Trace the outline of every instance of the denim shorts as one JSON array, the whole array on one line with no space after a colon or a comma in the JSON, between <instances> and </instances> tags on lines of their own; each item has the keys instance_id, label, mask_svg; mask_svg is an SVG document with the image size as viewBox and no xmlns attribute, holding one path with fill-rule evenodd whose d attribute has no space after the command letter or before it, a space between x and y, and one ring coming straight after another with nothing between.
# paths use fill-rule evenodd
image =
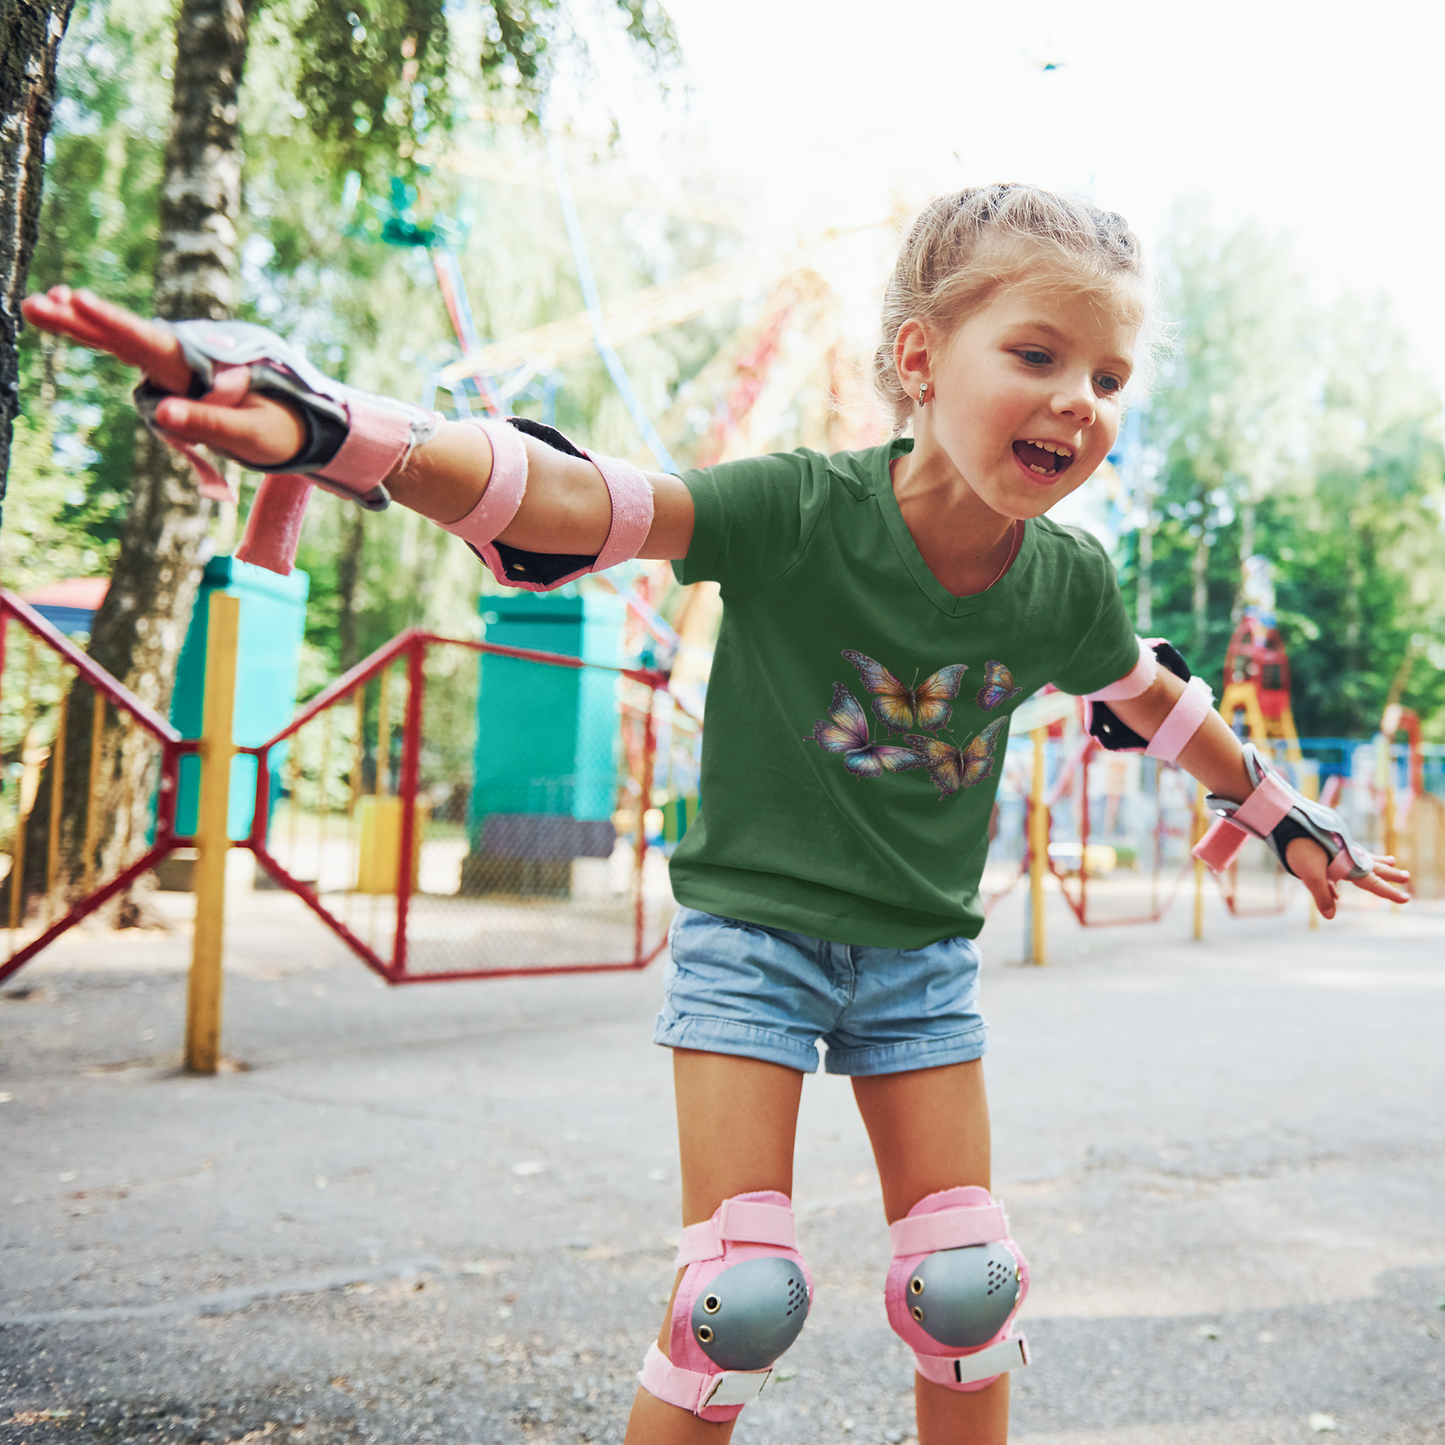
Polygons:
<instances>
[{"instance_id":1,"label":"denim shorts","mask_svg":"<svg viewBox=\"0 0 1445 1445\"><path fill-rule=\"evenodd\" d=\"M671 924L663 1006L657 1018L653 1041L666 1046L756 1058L811 1073L818 1069L817 1041L826 1044L825 1070L844 1075L886 1074L975 1060L987 1050L988 1029L977 1009L979 951L971 939L955 936L918 949L894 949L833 943L802 934L766 927L680 907Z\"/></svg>"}]
</instances>

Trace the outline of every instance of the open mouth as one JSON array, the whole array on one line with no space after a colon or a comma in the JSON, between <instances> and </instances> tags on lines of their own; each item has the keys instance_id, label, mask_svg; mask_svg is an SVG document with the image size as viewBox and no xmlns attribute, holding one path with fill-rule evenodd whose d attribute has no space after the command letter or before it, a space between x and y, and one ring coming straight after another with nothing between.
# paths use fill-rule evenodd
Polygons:
<instances>
[{"instance_id":1,"label":"open mouth","mask_svg":"<svg viewBox=\"0 0 1445 1445\"><path fill-rule=\"evenodd\" d=\"M1072 449L1063 444L1046 441L1014 441L1013 452L1029 470L1041 476L1057 475L1065 471L1074 460Z\"/></svg>"}]
</instances>

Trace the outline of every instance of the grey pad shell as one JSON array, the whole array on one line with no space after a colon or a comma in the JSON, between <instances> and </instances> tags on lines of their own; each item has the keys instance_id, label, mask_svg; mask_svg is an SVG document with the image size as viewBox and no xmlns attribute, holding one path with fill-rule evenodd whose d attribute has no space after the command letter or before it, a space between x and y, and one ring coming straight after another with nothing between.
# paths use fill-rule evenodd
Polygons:
<instances>
[{"instance_id":1,"label":"grey pad shell","mask_svg":"<svg viewBox=\"0 0 1445 1445\"><path fill-rule=\"evenodd\" d=\"M956 1349L978 1348L996 1335L1014 1309L1019 1293L1018 1264L1012 1252L1001 1242L938 1251L927 1256L911 1274L906 1289L907 1305L921 1328L941 1344Z\"/></svg>"},{"instance_id":2,"label":"grey pad shell","mask_svg":"<svg viewBox=\"0 0 1445 1445\"><path fill-rule=\"evenodd\" d=\"M720 1272L703 1290L692 1310L691 1329L700 1348L723 1371L753 1371L768 1367L791 1346L803 1328L809 1308L808 1285L798 1263L780 1256L750 1259Z\"/></svg>"}]
</instances>

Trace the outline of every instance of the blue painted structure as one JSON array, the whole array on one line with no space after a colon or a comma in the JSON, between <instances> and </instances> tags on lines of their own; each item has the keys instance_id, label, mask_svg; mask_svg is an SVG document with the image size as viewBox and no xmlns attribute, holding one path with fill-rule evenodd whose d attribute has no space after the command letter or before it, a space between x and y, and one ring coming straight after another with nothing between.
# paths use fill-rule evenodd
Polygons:
<instances>
[{"instance_id":1,"label":"blue painted structure","mask_svg":"<svg viewBox=\"0 0 1445 1445\"><path fill-rule=\"evenodd\" d=\"M617 674L606 671L557 667L484 653L480 659L477 738L468 813L468 835L474 855L561 861L576 856L610 856L617 780L618 714ZM549 593L520 592L482 598L487 642L560 654L614 667L620 664L625 604L613 594L581 593L573 584Z\"/></svg>"},{"instance_id":2,"label":"blue painted structure","mask_svg":"<svg viewBox=\"0 0 1445 1445\"><path fill-rule=\"evenodd\" d=\"M170 711L170 722L187 738L198 738L202 732L209 597L218 588L241 599L233 741L241 746L257 746L280 730L294 714L300 653L310 576L298 570L286 577L225 555L208 560L178 664ZM244 839L250 831L254 809L256 758L238 755L232 764L227 834L234 840ZM181 758L176 828L181 837L194 835L199 801L199 758L189 756ZM271 805L279 799L285 745L271 752Z\"/></svg>"}]
</instances>

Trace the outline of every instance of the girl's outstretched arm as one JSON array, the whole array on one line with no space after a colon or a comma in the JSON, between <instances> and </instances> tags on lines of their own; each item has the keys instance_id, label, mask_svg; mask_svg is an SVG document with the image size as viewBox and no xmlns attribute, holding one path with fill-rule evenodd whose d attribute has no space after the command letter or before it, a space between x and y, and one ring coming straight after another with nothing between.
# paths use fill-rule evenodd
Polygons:
<instances>
[{"instance_id":1,"label":"girl's outstretched arm","mask_svg":"<svg viewBox=\"0 0 1445 1445\"><path fill-rule=\"evenodd\" d=\"M288 405L250 391L234 407L187 399L192 374L175 335L129 311L86 292L58 286L46 294L27 297L21 307L30 324L90 348L104 351L139 369L164 390L176 393L157 406L156 421L183 441L208 447L247 464L276 468L297 454L305 439L305 427ZM527 483L521 506L498 540L529 552L596 555L607 539L611 520L610 496L596 466L524 437L528 458ZM486 489L492 472L492 449L482 429L462 423L443 422L433 438L423 443L385 481L395 501L439 523L455 522L472 512ZM678 477L649 472L654 508L651 528L639 556L669 560L687 555L694 520L691 496Z\"/></svg>"},{"instance_id":2,"label":"girl's outstretched arm","mask_svg":"<svg viewBox=\"0 0 1445 1445\"><path fill-rule=\"evenodd\" d=\"M1179 764L1217 796L1242 803L1254 789L1245 765L1241 743L1218 712L1211 709L1178 758ZM1185 682L1161 666L1152 684L1135 698L1110 700L1109 707L1124 724L1146 739L1151 739L1184 692ZM1338 895L1338 885L1326 875L1329 859L1323 847L1308 838L1296 838L1286 848L1289 867L1307 887L1324 918L1334 918ZM1353 881L1359 888L1398 904L1410 900L1402 885L1408 881L1408 873L1394 866L1393 858L1381 858L1370 875Z\"/></svg>"}]
</instances>

